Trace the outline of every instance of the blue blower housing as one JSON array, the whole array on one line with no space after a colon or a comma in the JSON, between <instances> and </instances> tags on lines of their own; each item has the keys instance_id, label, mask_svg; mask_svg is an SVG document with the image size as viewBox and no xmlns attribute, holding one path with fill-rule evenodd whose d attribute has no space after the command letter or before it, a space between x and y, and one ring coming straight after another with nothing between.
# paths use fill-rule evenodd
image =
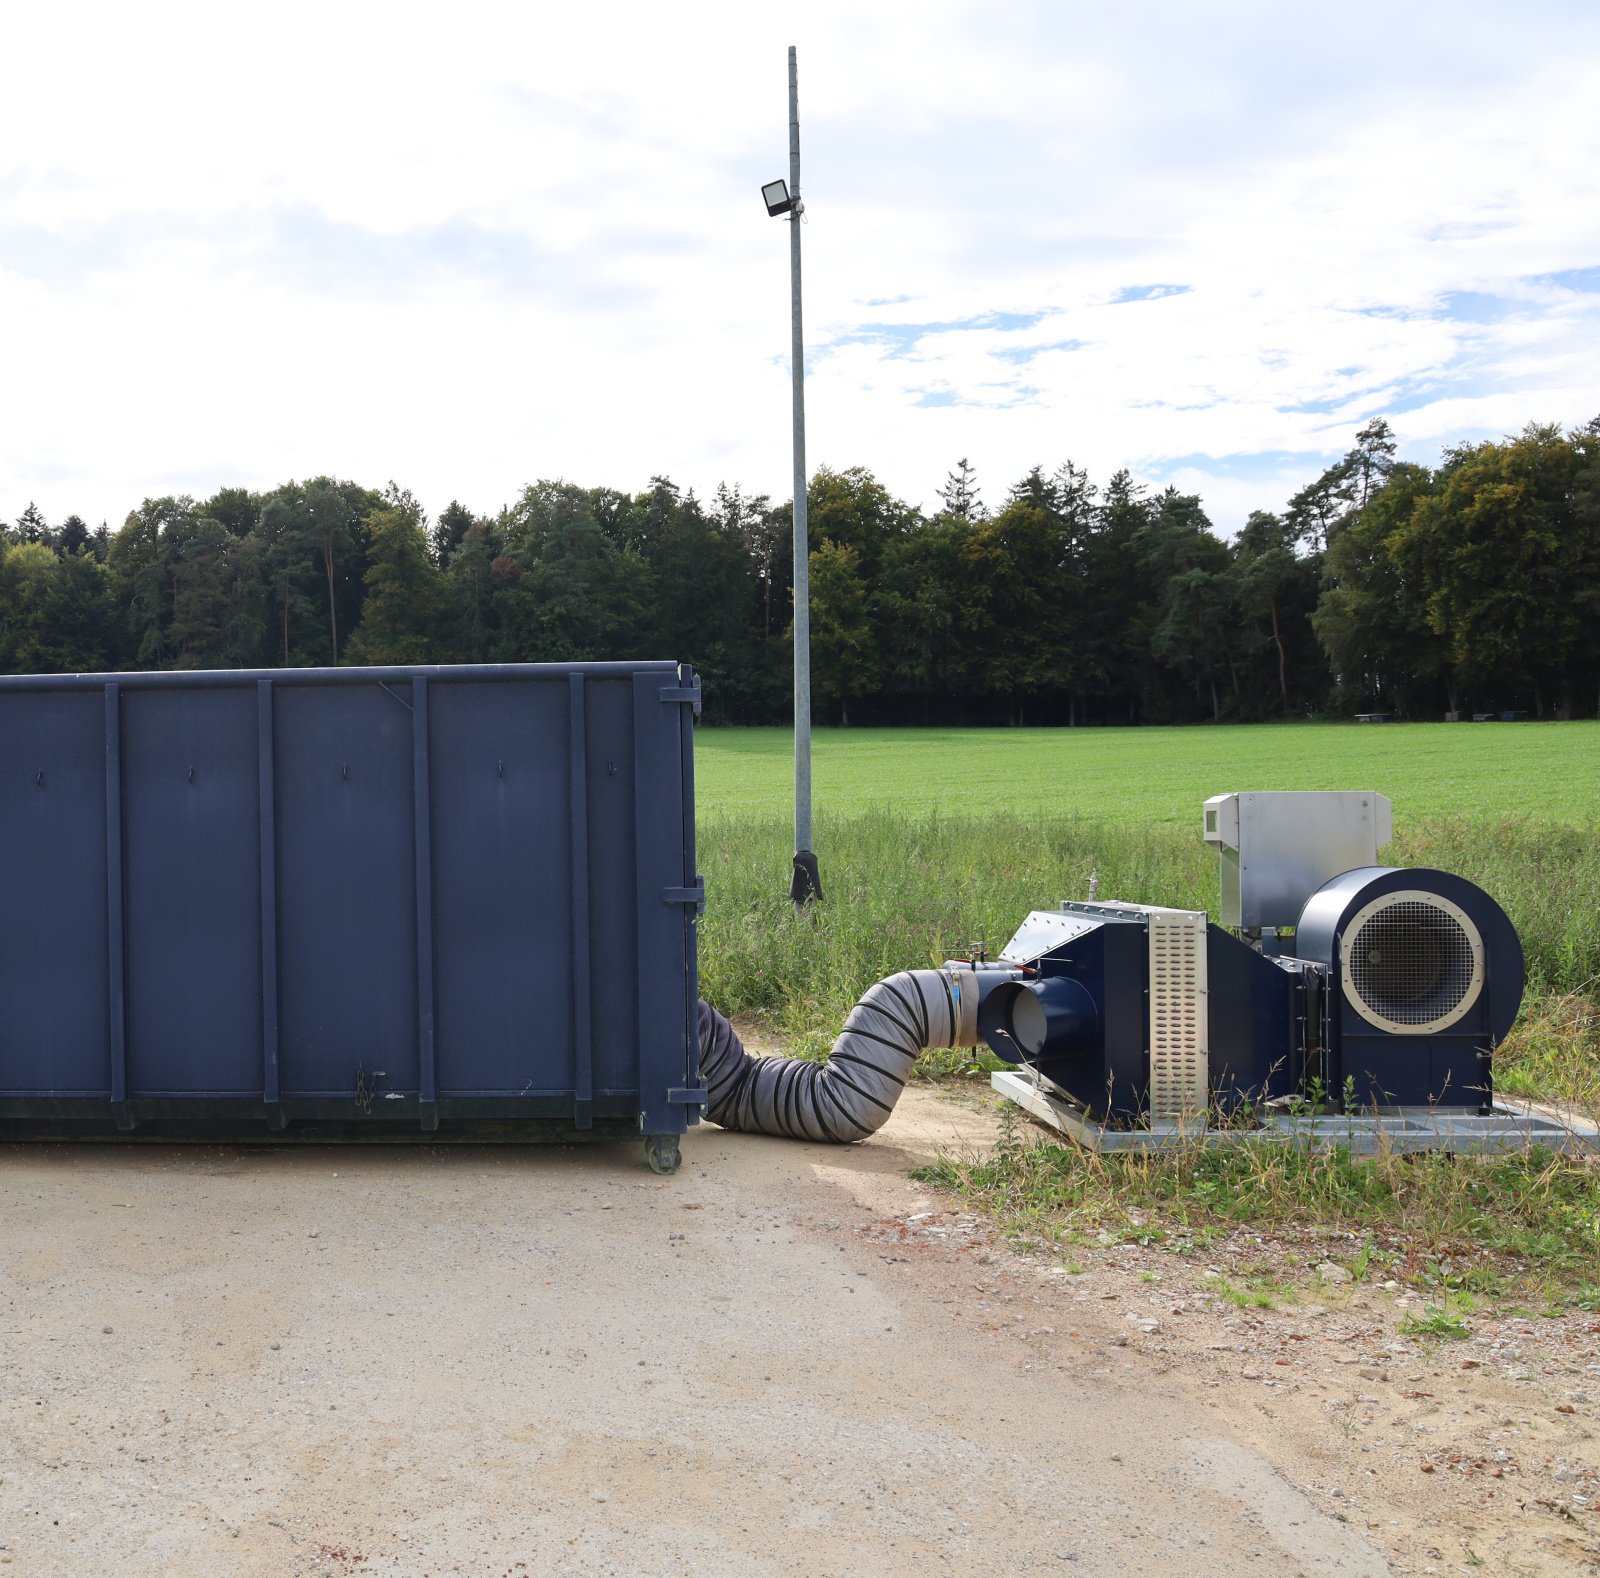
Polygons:
<instances>
[{"instance_id":1,"label":"blue blower housing","mask_svg":"<svg viewBox=\"0 0 1600 1578\"><path fill-rule=\"evenodd\" d=\"M1515 1021L1525 984L1523 951L1513 924L1494 899L1467 879L1434 869L1381 867L1376 852L1392 838L1392 803L1376 791L1240 791L1206 800L1203 837L1219 851L1219 926L1206 912L1108 900L1076 902L1028 915L994 964L979 960L979 1032L999 1057L1032 1068L1042 1095L1066 1098L1093 1119L1112 1125L1203 1124L1209 1116L1270 1107L1372 1113L1426 1107L1460 1115L1493 1111L1492 1055Z\"/></svg>"},{"instance_id":2,"label":"blue blower housing","mask_svg":"<svg viewBox=\"0 0 1600 1578\"><path fill-rule=\"evenodd\" d=\"M1325 1029L1328 1085L1363 1108L1440 1106L1488 1111L1492 1103L1492 1053L1516 1018L1525 983L1524 955L1513 923L1492 897L1468 880L1436 869L1369 866L1345 872L1326 883L1308 900L1295 931L1295 953L1329 974Z\"/></svg>"},{"instance_id":3,"label":"blue blower housing","mask_svg":"<svg viewBox=\"0 0 1600 1578\"><path fill-rule=\"evenodd\" d=\"M1435 870L1369 866L1342 873L1313 891L1294 932L1292 957L1268 951L1193 912L1124 903L1071 903L1029 915L995 963L979 962L979 1032L998 1057L1032 1068L1047 1084L1103 1122L1130 1123L1236 1111L1309 1098L1363 1110L1423 1107L1487 1112L1492 1104L1492 1054L1517 1015L1524 984L1523 953L1512 923L1492 897L1465 879Z\"/></svg>"}]
</instances>

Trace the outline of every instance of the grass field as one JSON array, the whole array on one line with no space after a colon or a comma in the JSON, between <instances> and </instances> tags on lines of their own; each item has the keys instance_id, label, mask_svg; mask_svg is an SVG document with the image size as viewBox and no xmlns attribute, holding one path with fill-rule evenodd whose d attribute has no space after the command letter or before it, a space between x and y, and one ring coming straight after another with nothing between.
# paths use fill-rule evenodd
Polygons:
<instances>
[{"instance_id":1,"label":"grass field","mask_svg":"<svg viewBox=\"0 0 1600 1578\"><path fill-rule=\"evenodd\" d=\"M1394 801L1397 828L1428 818L1523 816L1581 826L1600 825L1600 721L1561 724L1411 725L1302 724L1120 729L817 730L814 737L814 801L819 813L848 815L877 806L947 816L1043 812L1098 820L1199 826L1199 805L1210 795L1238 790L1373 788ZM792 735L785 729L706 729L696 736L697 795L702 814L773 816L792 804Z\"/></svg>"}]
</instances>

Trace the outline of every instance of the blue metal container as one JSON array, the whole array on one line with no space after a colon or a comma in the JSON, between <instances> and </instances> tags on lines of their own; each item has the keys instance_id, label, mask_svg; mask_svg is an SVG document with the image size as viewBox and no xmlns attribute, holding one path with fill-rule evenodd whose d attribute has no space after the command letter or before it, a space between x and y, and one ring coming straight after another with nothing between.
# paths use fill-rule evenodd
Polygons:
<instances>
[{"instance_id":1,"label":"blue metal container","mask_svg":"<svg viewBox=\"0 0 1600 1578\"><path fill-rule=\"evenodd\" d=\"M676 1136L699 1117L695 924L704 893L694 868L692 725L700 686L688 667L667 663L572 664L0 677L0 1138L113 1134L190 1139L246 1131L319 1139L416 1135L514 1139L626 1132L653 1137L652 1165L675 1166Z\"/></svg>"}]
</instances>

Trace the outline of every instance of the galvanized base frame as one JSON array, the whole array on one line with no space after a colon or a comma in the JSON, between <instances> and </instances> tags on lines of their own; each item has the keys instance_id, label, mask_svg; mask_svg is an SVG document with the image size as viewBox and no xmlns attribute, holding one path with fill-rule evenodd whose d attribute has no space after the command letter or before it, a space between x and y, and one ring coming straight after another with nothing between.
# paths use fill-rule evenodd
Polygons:
<instances>
[{"instance_id":1,"label":"galvanized base frame","mask_svg":"<svg viewBox=\"0 0 1600 1578\"><path fill-rule=\"evenodd\" d=\"M1413 1107L1362 1115L1316 1116L1269 1113L1252 1128L1212 1129L1175 1122L1156 1122L1141 1130L1113 1129L1097 1121L1026 1071L1005 1071L991 1074L991 1087L1042 1123L1095 1152L1156 1152L1194 1144L1221 1145L1248 1139L1302 1144L1310 1148L1344 1147L1355 1156L1432 1151L1488 1155L1543 1146L1555 1151L1576 1153L1600 1151L1600 1126L1585 1119L1543 1112L1501 1097L1489 1115Z\"/></svg>"}]
</instances>

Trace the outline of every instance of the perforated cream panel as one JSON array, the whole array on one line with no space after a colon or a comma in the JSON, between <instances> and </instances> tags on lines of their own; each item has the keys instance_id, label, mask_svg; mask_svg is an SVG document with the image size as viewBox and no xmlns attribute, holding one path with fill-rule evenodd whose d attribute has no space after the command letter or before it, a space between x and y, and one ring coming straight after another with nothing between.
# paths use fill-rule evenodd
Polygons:
<instances>
[{"instance_id":1,"label":"perforated cream panel","mask_svg":"<svg viewBox=\"0 0 1600 1578\"><path fill-rule=\"evenodd\" d=\"M1206 913L1151 908L1148 912L1150 1049L1150 1116L1155 1121L1177 1121L1204 1118L1208 1103L1207 920Z\"/></svg>"}]
</instances>

